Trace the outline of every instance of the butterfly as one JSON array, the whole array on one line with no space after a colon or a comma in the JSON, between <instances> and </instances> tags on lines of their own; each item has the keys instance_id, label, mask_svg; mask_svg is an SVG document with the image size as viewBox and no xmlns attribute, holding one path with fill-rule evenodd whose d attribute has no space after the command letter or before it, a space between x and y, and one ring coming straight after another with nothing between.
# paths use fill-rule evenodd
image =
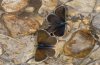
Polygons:
<instances>
[{"instance_id":1,"label":"butterfly","mask_svg":"<svg viewBox=\"0 0 100 65\"><path fill-rule=\"evenodd\" d=\"M48 31L42 30L38 30L37 37L37 44L38 42L36 51L35 56L35 61L39 62L40 61L44 60L48 57L53 57L55 53L55 50L53 48L57 41L58 40L54 37L50 36L47 32Z\"/></svg>"},{"instance_id":2,"label":"butterfly","mask_svg":"<svg viewBox=\"0 0 100 65\"><path fill-rule=\"evenodd\" d=\"M65 21L65 11L68 9L64 6L60 6L56 8L55 12L50 14L47 16L47 20L49 23L49 25L47 29L46 30L50 33L52 33L56 36L63 36L64 34L66 22Z\"/></svg>"}]
</instances>

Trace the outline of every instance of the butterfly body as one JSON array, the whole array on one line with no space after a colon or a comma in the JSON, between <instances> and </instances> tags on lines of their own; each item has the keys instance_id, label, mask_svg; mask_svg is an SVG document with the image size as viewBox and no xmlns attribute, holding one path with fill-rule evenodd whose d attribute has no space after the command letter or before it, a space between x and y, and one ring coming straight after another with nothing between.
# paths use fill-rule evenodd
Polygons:
<instances>
[{"instance_id":1,"label":"butterfly body","mask_svg":"<svg viewBox=\"0 0 100 65\"><path fill-rule=\"evenodd\" d=\"M55 50L53 48L57 41L55 37L50 36L47 32L48 31L43 30L39 30L37 33L37 43L36 47L37 47L35 55L35 61L39 61L37 62L42 61L49 57L53 57L55 53Z\"/></svg>"},{"instance_id":2,"label":"butterfly body","mask_svg":"<svg viewBox=\"0 0 100 65\"><path fill-rule=\"evenodd\" d=\"M62 27L65 27L66 23L62 22L63 23L57 23L55 29Z\"/></svg>"},{"instance_id":3,"label":"butterfly body","mask_svg":"<svg viewBox=\"0 0 100 65\"><path fill-rule=\"evenodd\" d=\"M46 45L46 43L40 43L37 48L39 49L43 49L52 48L55 46L51 45Z\"/></svg>"}]
</instances>

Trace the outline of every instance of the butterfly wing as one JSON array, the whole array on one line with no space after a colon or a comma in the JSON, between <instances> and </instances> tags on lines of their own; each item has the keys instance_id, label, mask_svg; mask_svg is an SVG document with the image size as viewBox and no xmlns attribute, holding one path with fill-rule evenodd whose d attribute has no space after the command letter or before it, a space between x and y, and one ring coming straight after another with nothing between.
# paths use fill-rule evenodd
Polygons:
<instances>
[{"instance_id":1,"label":"butterfly wing","mask_svg":"<svg viewBox=\"0 0 100 65\"><path fill-rule=\"evenodd\" d=\"M37 61L38 62L43 60L47 58L47 55L45 51L43 50L45 49L37 49L35 55L35 61Z\"/></svg>"},{"instance_id":2,"label":"butterfly wing","mask_svg":"<svg viewBox=\"0 0 100 65\"><path fill-rule=\"evenodd\" d=\"M45 42L49 43L47 45L53 46L50 48L49 47L45 49L45 51L49 57L53 57L55 54L55 50L51 48L57 43L57 39L54 37L49 37Z\"/></svg>"},{"instance_id":3,"label":"butterfly wing","mask_svg":"<svg viewBox=\"0 0 100 65\"><path fill-rule=\"evenodd\" d=\"M58 27L59 25L61 22L61 21L58 16L54 15L56 14L51 14L49 15L48 15L47 19L50 24L50 26L46 29L48 32L52 32L56 29L57 25Z\"/></svg>"},{"instance_id":4,"label":"butterfly wing","mask_svg":"<svg viewBox=\"0 0 100 65\"><path fill-rule=\"evenodd\" d=\"M44 30L40 30L38 31L37 40L38 41L38 46L39 44L42 44L42 47L41 48L37 47L36 53L35 53L35 61L41 61L47 58L47 54L48 56L53 56L55 54L55 51L51 48L51 46L55 45L57 41L55 37L50 37L50 35L45 31ZM47 45L48 47L46 47ZM49 47L50 46L50 47Z\"/></svg>"},{"instance_id":5,"label":"butterfly wing","mask_svg":"<svg viewBox=\"0 0 100 65\"><path fill-rule=\"evenodd\" d=\"M48 15L47 19L50 24L54 24L54 25L60 22L61 22L61 21L58 16L54 14L49 14L51 15Z\"/></svg>"},{"instance_id":6,"label":"butterfly wing","mask_svg":"<svg viewBox=\"0 0 100 65\"><path fill-rule=\"evenodd\" d=\"M51 48L48 48L45 50L47 54L49 57L53 57L55 54L55 50Z\"/></svg>"},{"instance_id":7,"label":"butterfly wing","mask_svg":"<svg viewBox=\"0 0 100 65\"><path fill-rule=\"evenodd\" d=\"M55 30L54 35L59 36L63 36L65 31L65 25L64 25L62 26L61 26L57 29Z\"/></svg>"},{"instance_id":8,"label":"butterfly wing","mask_svg":"<svg viewBox=\"0 0 100 65\"><path fill-rule=\"evenodd\" d=\"M49 37L48 36L44 38L48 38L46 39L42 42L42 40L40 41L40 43L38 42L38 44L43 44L44 47L41 48L37 48L36 53L35 53L35 61L38 61L38 62L41 61L47 58L47 54L48 56L53 56L55 53L55 51L52 48L49 47L47 48L45 48L45 46L52 46L56 44L57 41L55 37ZM42 43L41 42L42 42Z\"/></svg>"},{"instance_id":9,"label":"butterfly wing","mask_svg":"<svg viewBox=\"0 0 100 65\"><path fill-rule=\"evenodd\" d=\"M58 9L55 10L55 14L63 21L61 22L65 22L65 11L67 11L67 8L64 6L60 6L56 8Z\"/></svg>"},{"instance_id":10,"label":"butterfly wing","mask_svg":"<svg viewBox=\"0 0 100 65\"><path fill-rule=\"evenodd\" d=\"M54 37L50 37L46 40L45 41L47 44L48 45L52 46L56 44L57 43L57 39Z\"/></svg>"},{"instance_id":11,"label":"butterfly wing","mask_svg":"<svg viewBox=\"0 0 100 65\"><path fill-rule=\"evenodd\" d=\"M49 38L49 34L45 31L43 30L39 30L37 36L37 41L38 43L42 42L46 42L44 41Z\"/></svg>"},{"instance_id":12,"label":"butterfly wing","mask_svg":"<svg viewBox=\"0 0 100 65\"><path fill-rule=\"evenodd\" d=\"M64 35L65 27L65 13L66 15L65 10L67 12L68 11L66 7L64 6L60 6L55 10L55 14L60 18L62 24L55 30L54 34L57 36L63 36Z\"/></svg>"}]
</instances>

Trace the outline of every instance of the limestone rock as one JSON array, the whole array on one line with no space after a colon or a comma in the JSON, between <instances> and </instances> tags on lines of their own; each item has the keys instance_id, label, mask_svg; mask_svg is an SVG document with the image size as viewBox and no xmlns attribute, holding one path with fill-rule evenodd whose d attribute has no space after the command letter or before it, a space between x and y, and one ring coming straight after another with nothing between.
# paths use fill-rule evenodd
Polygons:
<instances>
[{"instance_id":1,"label":"limestone rock","mask_svg":"<svg viewBox=\"0 0 100 65\"><path fill-rule=\"evenodd\" d=\"M64 45L66 42L65 40L59 40L59 41L55 46L55 48L54 48L56 52L55 57L57 57L63 53L63 49Z\"/></svg>"},{"instance_id":2,"label":"limestone rock","mask_svg":"<svg viewBox=\"0 0 100 65\"><path fill-rule=\"evenodd\" d=\"M25 62L29 59L35 55L36 48L35 44L36 46L36 41L35 36L29 35L28 36L24 36L24 37L17 38L17 40L22 41L20 42L25 43L26 46L18 57L18 58L15 59L14 63L17 64L16 60L18 60L20 64Z\"/></svg>"},{"instance_id":3,"label":"limestone rock","mask_svg":"<svg viewBox=\"0 0 100 65\"><path fill-rule=\"evenodd\" d=\"M31 8L30 7L34 9L33 13L36 14L38 13L38 11L42 5L42 0L29 0L28 3L27 8Z\"/></svg>"},{"instance_id":4,"label":"limestone rock","mask_svg":"<svg viewBox=\"0 0 100 65\"><path fill-rule=\"evenodd\" d=\"M52 11L54 10L57 5L58 1L59 0L42 0L42 5L39 10L38 13L42 15L42 16L46 16L47 15Z\"/></svg>"},{"instance_id":5,"label":"limestone rock","mask_svg":"<svg viewBox=\"0 0 100 65\"><path fill-rule=\"evenodd\" d=\"M18 57L21 53L25 47L26 45L25 44L15 40L15 39L12 38L4 35L0 34L0 45L1 43L4 47L3 46L4 50L4 53L3 53L1 58L5 59L10 62L11 60L15 59L19 58Z\"/></svg>"},{"instance_id":6,"label":"limestone rock","mask_svg":"<svg viewBox=\"0 0 100 65\"><path fill-rule=\"evenodd\" d=\"M33 33L36 33L34 32L38 30L40 25L39 21L38 20L40 19L36 20L38 19L33 18L29 18L28 16L28 18L24 18L24 19L20 17L15 16L17 15L9 14L5 14L3 17L6 27L7 26L11 33L11 36L14 37L21 36Z\"/></svg>"},{"instance_id":7,"label":"limestone rock","mask_svg":"<svg viewBox=\"0 0 100 65\"><path fill-rule=\"evenodd\" d=\"M81 13L85 15L87 15L92 12L93 8L95 4L95 0L90 1L92 0L74 0L65 4L68 5L74 8L80 12Z\"/></svg>"},{"instance_id":8,"label":"limestone rock","mask_svg":"<svg viewBox=\"0 0 100 65\"><path fill-rule=\"evenodd\" d=\"M0 19L0 34L9 35L9 32L3 23L2 19L1 21Z\"/></svg>"},{"instance_id":9,"label":"limestone rock","mask_svg":"<svg viewBox=\"0 0 100 65\"><path fill-rule=\"evenodd\" d=\"M94 47L95 43L96 43L94 39L91 35L91 33L87 30L80 30L76 31L70 39L70 40L65 43L64 47L64 51L65 55L74 57L75 58L83 58L87 56L91 51ZM79 45L79 46L78 47L78 45Z\"/></svg>"},{"instance_id":10,"label":"limestone rock","mask_svg":"<svg viewBox=\"0 0 100 65\"><path fill-rule=\"evenodd\" d=\"M100 0L96 0L96 5L94 9L96 12L96 13L100 13Z\"/></svg>"},{"instance_id":11,"label":"limestone rock","mask_svg":"<svg viewBox=\"0 0 100 65\"><path fill-rule=\"evenodd\" d=\"M28 0L3 0L1 4L1 5L6 12L16 12L20 10L25 7L28 3Z\"/></svg>"}]
</instances>

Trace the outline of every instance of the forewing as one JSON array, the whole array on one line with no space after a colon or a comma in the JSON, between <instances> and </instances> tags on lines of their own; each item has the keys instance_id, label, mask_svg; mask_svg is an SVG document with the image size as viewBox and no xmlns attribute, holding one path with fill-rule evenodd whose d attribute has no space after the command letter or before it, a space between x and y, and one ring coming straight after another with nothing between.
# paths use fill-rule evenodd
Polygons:
<instances>
[{"instance_id":1,"label":"forewing","mask_svg":"<svg viewBox=\"0 0 100 65\"><path fill-rule=\"evenodd\" d=\"M45 42L49 44L46 44L52 46L55 45L57 43L57 39L54 37L49 37Z\"/></svg>"},{"instance_id":2,"label":"forewing","mask_svg":"<svg viewBox=\"0 0 100 65\"><path fill-rule=\"evenodd\" d=\"M59 18L59 17L53 14L49 14L51 15L48 15L47 19L49 23L50 24L46 30L50 33L51 32L55 31L56 27L59 26L60 23L62 22Z\"/></svg>"},{"instance_id":3,"label":"forewing","mask_svg":"<svg viewBox=\"0 0 100 65\"><path fill-rule=\"evenodd\" d=\"M60 6L55 10L55 14L64 22L65 22L65 10L66 10L65 6Z\"/></svg>"},{"instance_id":4,"label":"forewing","mask_svg":"<svg viewBox=\"0 0 100 65\"><path fill-rule=\"evenodd\" d=\"M43 30L39 30L37 36L37 41L38 43L43 42L47 39L49 38L49 34L45 31Z\"/></svg>"},{"instance_id":5,"label":"forewing","mask_svg":"<svg viewBox=\"0 0 100 65\"><path fill-rule=\"evenodd\" d=\"M60 18L54 14L49 14L51 15L48 15L47 19L50 24L55 25L60 22L61 22Z\"/></svg>"}]
</instances>

